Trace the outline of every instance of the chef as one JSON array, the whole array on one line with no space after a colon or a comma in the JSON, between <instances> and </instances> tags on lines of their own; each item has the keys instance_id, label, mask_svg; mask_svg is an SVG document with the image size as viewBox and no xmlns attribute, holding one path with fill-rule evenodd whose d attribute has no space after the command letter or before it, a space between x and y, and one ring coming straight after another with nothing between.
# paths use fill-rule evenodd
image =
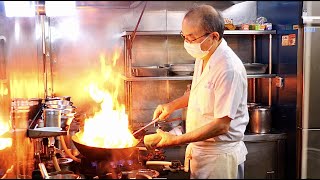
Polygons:
<instances>
[{"instance_id":1,"label":"chef","mask_svg":"<svg viewBox=\"0 0 320 180\"><path fill-rule=\"evenodd\" d=\"M158 118L162 120L166 119L171 113L180 108L188 107L186 122L186 133L181 135L174 135L158 129L157 133L144 136L144 143L148 149L159 148L184 144L188 144L186 151L185 171L190 170L190 178L195 179L211 179L230 178L228 179L244 178L244 163L246 159L247 150L243 140L245 130L249 120L247 104L247 80L246 71L240 58L236 55L223 38L224 28L224 20L220 12L208 5L200 5L189 10L185 15L182 24L182 29L181 34L184 39L184 46L187 52L196 59L192 84L190 92L186 93L182 96L166 104L159 105L154 112L153 119Z\"/></svg>"}]
</instances>

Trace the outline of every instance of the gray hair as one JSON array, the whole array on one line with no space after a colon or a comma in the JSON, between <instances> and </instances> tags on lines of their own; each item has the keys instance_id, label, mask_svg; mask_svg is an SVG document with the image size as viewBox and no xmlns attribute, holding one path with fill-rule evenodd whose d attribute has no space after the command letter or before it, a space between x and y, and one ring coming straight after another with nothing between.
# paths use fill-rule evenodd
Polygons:
<instances>
[{"instance_id":1,"label":"gray hair","mask_svg":"<svg viewBox=\"0 0 320 180\"><path fill-rule=\"evenodd\" d=\"M209 5L199 5L201 6L194 7L189 10L184 17L184 19L188 18L192 18L193 21L195 17L196 18L199 18L195 20L200 20L200 22L199 22L202 29L204 29L207 33L218 32L220 37L219 36L219 40L223 38L224 28L225 22L224 24L224 19L220 11L216 10L216 9Z\"/></svg>"}]
</instances>

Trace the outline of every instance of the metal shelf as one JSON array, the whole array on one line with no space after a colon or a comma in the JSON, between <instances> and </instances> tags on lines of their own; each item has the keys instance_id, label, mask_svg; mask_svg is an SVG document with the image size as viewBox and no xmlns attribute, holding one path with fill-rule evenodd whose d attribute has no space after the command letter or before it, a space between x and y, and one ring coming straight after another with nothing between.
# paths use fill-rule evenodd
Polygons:
<instances>
[{"instance_id":1,"label":"metal shelf","mask_svg":"<svg viewBox=\"0 0 320 180\"><path fill-rule=\"evenodd\" d=\"M247 78L275 78L276 76L276 74L257 74L251 75L252 74L248 75L247 74Z\"/></svg>"},{"instance_id":2,"label":"metal shelf","mask_svg":"<svg viewBox=\"0 0 320 180\"><path fill-rule=\"evenodd\" d=\"M122 76L122 80L123 79L126 81L149 81L166 80L192 80L192 76L174 76L156 77L128 77ZM276 74L258 74L254 75L247 75L247 78L272 78L276 77Z\"/></svg>"},{"instance_id":3,"label":"metal shelf","mask_svg":"<svg viewBox=\"0 0 320 180\"><path fill-rule=\"evenodd\" d=\"M224 34L229 35L263 35L272 34L276 34L276 30L226 30L225 29ZM180 35L180 31L138 31L137 30L136 35L143 35L148 36L157 35L155 36L162 35ZM121 37L127 36L132 34L134 32L132 31L123 31L125 32L121 33Z\"/></svg>"},{"instance_id":4,"label":"metal shelf","mask_svg":"<svg viewBox=\"0 0 320 180\"><path fill-rule=\"evenodd\" d=\"M127 81L148 81L165 80L192 80L192 76L173 76L157 77L128 77L122 76L123 79Z\"/></svg>"}]
</instances>

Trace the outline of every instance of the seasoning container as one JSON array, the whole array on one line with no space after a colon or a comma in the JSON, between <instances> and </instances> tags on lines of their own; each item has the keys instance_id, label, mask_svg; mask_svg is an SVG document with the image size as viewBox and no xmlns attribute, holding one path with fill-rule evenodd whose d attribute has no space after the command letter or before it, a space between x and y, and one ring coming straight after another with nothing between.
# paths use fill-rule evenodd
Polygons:
<instances>
[{"instance_id":1,"label":"seasoning container","mask_svg":"<svg viewBox=\"0 0 320 180\"><path fill-rule=\"evenodd\" d=\"M272 23L265 23L266 27L265 29L268 30L272 30Z\"/></svg>"},{"instance_id":2,"label":"seasoning container","mask_svg":"<svg viewBox=\"0 0 320 180\"><path fill-rule=\"evenodd\" d=\"M241 26L241 30L249 30L249 25L247 24L242 24Z\"/></svg>"}]
</instances>

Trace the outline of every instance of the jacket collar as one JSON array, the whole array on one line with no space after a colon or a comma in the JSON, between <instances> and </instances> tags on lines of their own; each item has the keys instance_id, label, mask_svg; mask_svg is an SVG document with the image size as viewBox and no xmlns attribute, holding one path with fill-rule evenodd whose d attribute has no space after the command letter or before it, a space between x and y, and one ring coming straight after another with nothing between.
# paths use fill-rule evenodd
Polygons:
<instances>
[{"instance_id":1,"label":"jacket collar","mask_svg":"<svg viewBox=\"0 0 320 180\"><path fill-rule=\"evenodd\" d=\"M203 79L210 71L214 65L215 64L216 64L225 50L227 46L227 43L223 37L222 40L220 44L218 46L214 52L210 57L206 66L201 74L198 78L194 87L195 88ZM203 62L203 60L201 59L197 59L197 61L201 61L198 68L202 68Z\"/></svg>"}]
</instances>

